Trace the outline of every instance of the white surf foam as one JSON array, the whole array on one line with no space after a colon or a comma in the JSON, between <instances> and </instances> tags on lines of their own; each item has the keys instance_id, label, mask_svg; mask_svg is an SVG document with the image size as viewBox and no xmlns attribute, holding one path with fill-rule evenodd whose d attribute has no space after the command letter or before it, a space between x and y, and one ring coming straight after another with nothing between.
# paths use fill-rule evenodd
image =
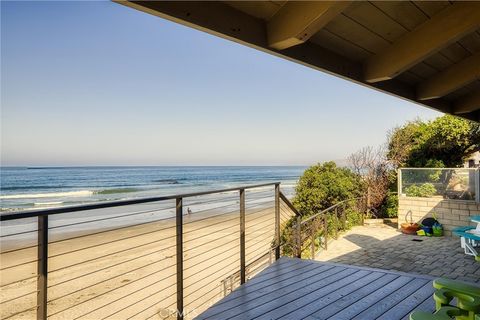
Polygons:
<instances>
[{"instance_id":1,"label":"white surf foam","mask_svg":"<svg viewBox=\"0 0 480 320\"><path fill-rule=\"evenodd\" d=\"M81 197L90 196L94 194L94 192L89 190L78 190L80 191L60 192L45 193L31 194L22 194L4 195L0 195L0 199L26 199L41 198L64 197Z\"/></svg>"}]
</instances>

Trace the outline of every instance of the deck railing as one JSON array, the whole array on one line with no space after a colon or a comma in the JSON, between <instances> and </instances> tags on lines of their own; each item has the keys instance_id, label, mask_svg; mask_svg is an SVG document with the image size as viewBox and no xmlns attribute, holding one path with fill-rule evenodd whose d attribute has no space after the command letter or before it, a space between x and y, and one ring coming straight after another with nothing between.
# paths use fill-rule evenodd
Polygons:
<instances>
[{"instance_id":1,"label":"deck railing","mask_svg":"<svg viewBox=\"0 0 480 320\"><path fill-rule=\"evenodd\" d=\"M140 318L147 319L159 315L163 317L191 318L260 271L272 261L279 258L282 244L280 238L281 226L286 224L297 212L280 191L280 182L162 197L137 199L5 214L0 216L1 228L0 306L2 319L36 317L40 319L68 318L73 319Z\"/></svg>"},{"instance_id":2,"label":"deck railing","mask_svg":"<svg viewBox=\"0 0 480 320\"><path fill-rule=\"evenodd\" d=\"M363 225L364 215L368 209L366 196L341 201L313 215L306 217L299 212L290 204L289 209L295 211L295 218L290 221L289 225L282 229L281 242L281 248L283 248L283 254L297 257L314 259L316 255L319 251L328 249L328 242L333 238L337 238L340 231L344 231L354 225ZM285 201L289 204L288 199L281 199L281 201Z\"/></svg>"},{"instance_id":3,"label":"deck railing","mask_svg":"<svg viewBox=\"0 0 480 320\"><path fill-rule=\"evenodd\" d=\"M349 213L362 212L356 219L362 219L366 208L365 197L345 200L310 217L303 217L280 190L280 182L178 195L137 199L5 214L1 215L0 319L26 318L49 319L61 318L76 319L138 318L147 319L154 317L183 319L193 317L249 279L282 255L314 258L319 249L327 249L329 239L355 222Z\"/></svg>"}]
</instances>

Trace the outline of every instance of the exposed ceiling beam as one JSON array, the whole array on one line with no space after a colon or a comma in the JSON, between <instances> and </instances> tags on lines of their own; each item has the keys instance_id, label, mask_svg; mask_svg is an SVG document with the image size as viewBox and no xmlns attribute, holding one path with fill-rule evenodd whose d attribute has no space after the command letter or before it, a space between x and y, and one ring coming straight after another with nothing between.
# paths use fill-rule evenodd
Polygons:
<instances>
[{"instance_id":1,"label":"exposed ceiling beam","mask_svg":"<svg viewBox=\"0 0 480 320\"><path fill-rule=\"evenodd\" d=\"M350 1L289 1L277 12L267 24L268 43L269 47L280 50L288 48L305 42L345 9L350 3Z\"/></svg>"},{"instance_id":2,"label":"exposed ceiling beam","mask_svg":"<svg viewBox=\"0 0 480 320\"><path fill-rule=\"evenodd\" d=\"M333 75L400 98L447 113L452 113L451 103L443 98L424 101L420 102L416 100L416 91L414 87L396 79L372 84L364 82L362 64L348 59L341 55L330 50L310 42L280 50L274 49L268 46L265 25L262 20L250 16L220 2L170 1L136 1L114 0L119 3L193 28L237 42L262 51ZM462 117L469 117L469 114L463 114Z\"/></svg>"},{"instance_id":3,"label":"exposed ceiling beam","mask_svg":"<svg viewBox=\"0 0 480 320\"><path fill-rule=\"evenodd\" d=\"M461 98L454 103L454 108L453 113L456 114L460 114L469 113L478 110L480 110L480 91L474 91L473 93L469 94L466 96Z\"/></svg>"},{"instance_id":4,"label":"exposed ceiling beam","mask_svg":"<svg viewBox=\"0 0 480 320\"><path fill-rule=\"evenodd\" d=\"M143 1L117 0L111 0L120 4L190 27L249 46L267 46L266 33L264 21L250 16L224 3L217 1Z\"/></svg>"},{"instance_id":5,"label":"exposed ceiling beam","mask_svg":"<svg viewBox=\"0 0 480 320\"><path fill-rule=\"evenodd\" d=\"M371 83L391 79L448 45L480 27L480 2L457 2L443 10L412 31L406 34L382 51L368 59L365 65L364 72L364 76L366 81Z\"/></svg>"},{"instance_id":6,"label":"exposed ceiling beam","mask_svg":"<svg viewBox=\"0 0 480 320\"><path fill-rule=\"evenodd\" d=\"M478 52L473 55L437 74L419 84L417 90L417 96L419 100L424 100L438 98L446 95L451 92L452 92L477 79L480 79L480 52Z\"/></svg>"}]
</instances>

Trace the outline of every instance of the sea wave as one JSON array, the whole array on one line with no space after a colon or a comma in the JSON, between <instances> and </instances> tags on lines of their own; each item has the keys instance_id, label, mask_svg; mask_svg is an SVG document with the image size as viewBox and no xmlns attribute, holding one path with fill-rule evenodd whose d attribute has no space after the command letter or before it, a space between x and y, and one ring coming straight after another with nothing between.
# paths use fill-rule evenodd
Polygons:
<instances>
[{"instance_id":1,"label":"sea wave","mask_svg":"<svg viewBox=\"0 0 480 320\"><path fill-rule=\"evenodd\" d=\"M151 181L155 183L166 184L178 184L180 183L179 180L185 180L183 179L159 179L155 180L153 180Z\"/></svg>"},{"instance_id":2,"label":"sea wave","mask_svg":"<svg viewBox=\"0 0 480 320\"><path fill-rule=\"evenodd\" d=\"M41 207L47 206L49 207L58 206L64 203L61 201L55 201L53 202L36 202L35 201L34 206L43 206Z\"/></svg>"},{"instance_id":3,"label":"sea wave","mask_svg":"<svg viewBox=\"0 0 480 320\"><path fill-rule=\"evenodd\" d=\"M110 189L98 190L94 191L94 194L99 194L104 195L108 194L127 193L136 192L141 191L141 189L135 188L114 188Z\"/></svg>"},{"instance_id":4,"label":"sea wave","mask_svg":"<svg viewBox=\"0 0 480 320\"><path fill-rule=\"evenodd\" d=\"M0 195L0 199L21 199L40 198L63 197L81 197L90 196L94 194L94 191L88 190L79 190L79 191L57 192L48 193L26 194L18 194L4 195Z\"/></svg>"},{"instance_id":5,"label":"sea wave","mask_svg":"<svg viewBox=\"0 0 480 320\"><path fill-rule=\"evenodd\" d=\"M21 199L49 198L70 197L88 197L94 195L104 195L125 193L129 193L141 191L141 189L135 188L110 188L112 189L90 190L84 190L68 191L45 193L19 194L0 195L0 199L4 200Z\"/></svg>"}]
</instances>

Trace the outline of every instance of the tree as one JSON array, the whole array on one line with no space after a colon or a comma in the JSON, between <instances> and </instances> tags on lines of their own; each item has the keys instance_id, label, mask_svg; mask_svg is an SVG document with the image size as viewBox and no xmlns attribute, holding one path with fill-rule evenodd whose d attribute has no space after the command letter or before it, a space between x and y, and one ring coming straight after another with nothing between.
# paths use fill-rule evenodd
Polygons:
<instances>
[{"instance_id":1,"label":"tree","mask_svg":"<svg viewBox=\"0 0 480 320\"><path fill-rule=\"evenodd\" d=\"M350 166L355 173L362 178L368 191L370 208L378 209L385 200L392 180L392 170L386 157L385 146L381 146L377 148L369 147L365 147L350 155L347 160L348 160Z\"/></svg>"},{"instance_id":2,"label":"tree","mask_svg":"<svg viewBox=\"0 0 480 320\"><path fill-rule=\"evenodd\" d=\"M306 170L299 180L296 189L296 194L293 200L295 207L304 215L312 215L320 211L341 201L361 196L364 190L364 186L359 175L347 168L340 168L336 166L335 162L328 162L312 166Z\"/></svg>"},{"instance_id":3,"label":"tree","mask_svg":"<svg viewBox=\"0 0 480 320\"><path fill-rule=\"evenodd\" d=\"M404 166L413 167L457 167L462 166L464 159L474 152L480 150L480 124L449 115L446 115L429 122L423 122L416 120L408 123L401 127L395 128L389 135L387 159L396 167Z\"/></svg>"}]
</instances>

